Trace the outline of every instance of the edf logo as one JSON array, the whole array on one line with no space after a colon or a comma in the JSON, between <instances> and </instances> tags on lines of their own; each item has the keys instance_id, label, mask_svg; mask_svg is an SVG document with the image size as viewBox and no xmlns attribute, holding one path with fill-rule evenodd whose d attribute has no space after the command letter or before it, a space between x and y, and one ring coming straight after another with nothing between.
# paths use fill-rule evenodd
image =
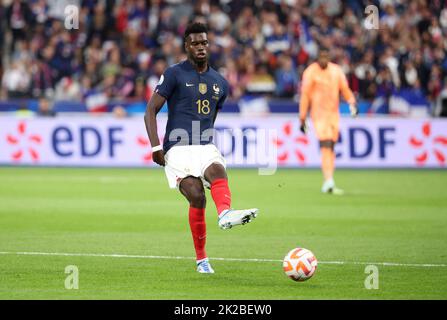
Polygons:
<instances>
[{"instance_id":1,"label":"edf logo","mask_svg":"<svg viewBox=\"0 0 447 320\"><path fill-rule=\"evenodd\" d=\"M337 152L337 158L344 157L348 157L353 160L367 158L373 154L373 152L377 152L380 159L387 159L387 149L395 145L395 139L396 127L380 127L373 133L369 130L363 127L350 127L347 131L346 137L347 153L346 155L341 152ZM339 143L343 144L344 137L340 134ZM374 151L374 146L377 146L376 150Z\"/></svg>"},{"instance_id":2,"label":"edf logo","mask_svg":"<svg viewBox=\"0 0 447 320\"><path fill-rule=\"evenodd\" d=\"M84 158L90 158L95 157L101 154L101 152L107 152L107 156L111 158L115 157L117 146L123 144L123 127L108 127L102 132L97 128L90 126L81 126L74 131L66 126L60 126L55 128L52 134L52 146L54 151L58 156L63 157L80 156Z\"/></svg>"}]
</instances>

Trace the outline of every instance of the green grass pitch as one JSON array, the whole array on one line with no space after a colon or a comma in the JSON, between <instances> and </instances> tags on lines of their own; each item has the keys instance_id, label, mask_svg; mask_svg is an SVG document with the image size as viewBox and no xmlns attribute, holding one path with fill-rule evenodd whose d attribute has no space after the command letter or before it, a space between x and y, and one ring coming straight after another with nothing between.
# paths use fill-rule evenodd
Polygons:
<instances>
[{"instance_id":1,"label":"green grass pitch","mask_svg":"<svg viewBox=\"0 0 447 320\"><path fill-rule=\"evenodd\" d=\"M272 176L259 176L256 170L228 170L235 208L260 207L259 217L252 224L225 231L218 229L216 211L208 191L207 220L208 231L207 250L216 273L212 275L200 275L195 272L194 254L188 222L187 203L179 193L169 189L163 171L159 169L69 169L39 168L0 168L0 299L447 299L447 171L407 171L339 170L336 176L338 184L348 192L343 198L319 194L321 175L318 170L281 170ZM283 274L281 260L287 252L297 246L312 249L320 263L313 278L304 283L295 283ZM365 266L375 263L379 271L379 290L365 290ZM79 290L65 290L65 267L73 264L79 269ZM80 255L43 255L38 253L63 253ZM237 260L213 260L213 257L241 259ZM266 259L274 261L250 261L246 259ZM148 256L165 256L169 258L152 258ZM185 259L172 259L168 257L185 257ZM385 261L396 265L384 265Z\"/></svg>"}]
</instances>

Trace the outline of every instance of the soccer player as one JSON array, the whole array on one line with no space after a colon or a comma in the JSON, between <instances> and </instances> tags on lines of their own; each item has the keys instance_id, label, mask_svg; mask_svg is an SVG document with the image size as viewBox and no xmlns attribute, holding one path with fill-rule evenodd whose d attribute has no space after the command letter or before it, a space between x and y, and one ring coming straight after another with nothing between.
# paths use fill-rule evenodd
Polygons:
<instances>
[{"instance_id":1,"label":"soccer player","mask_svg":"<svg viewBox=\"0 0 447 320\"><path fill-rule=\"evenodd\" d=\"M330 54L328 48L320 48L317 61L309 66L304 72L302 83L300 103L300 129L303 133L307 133L306 118L310 107L311 116L315 131L320 144L322 164L322 171L324 178L324 182L321 191L324 193L330 193L340 195L344 193L341 189L337 188L334 180L335 162L335 156L334 147L339 138L339 96L340 91L349 104L351 115L356 116L358 112L354 95L350 89L345 75L341 68L337 64L330 62Z\"/></svg>"},{"instance_id":2,"label":"soccer player","mask_svg":"<svg viewBox=\"0 0 447 320\"><path fill-rule=\"evenodd\" d=\"M228 183L225 160L212 141L212 131L217 114L221 108L227 96L229 86L226 80L208 64L209 46L206 26L200 23L193 23L187 27L184 34L185 48L188 58L184 61L167 68L161 78L148 104L145 119L146 128L152 147L153 161L164 167L169 185L172 189L178 188L181 193L189 202L189 222L196 253L197 265L197 271L201 273L214 273L205 251L206 235L205 213L206 201L204 186L211 190L211 195L217 208L219 228L229 229L235 226L248 223L257 216L258 209L238 210L231 210L231 194ZM168 108L168 118L163 146L160 145L157 129L156 115L167 100Z\"/></svg>"}]
</instances>

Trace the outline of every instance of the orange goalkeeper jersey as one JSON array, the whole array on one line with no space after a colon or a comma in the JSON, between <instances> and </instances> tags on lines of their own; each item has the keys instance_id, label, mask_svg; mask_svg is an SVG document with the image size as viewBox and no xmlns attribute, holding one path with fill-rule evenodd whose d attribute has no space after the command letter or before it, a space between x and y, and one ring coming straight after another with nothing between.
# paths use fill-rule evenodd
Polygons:
<instances>
[{"instance_id":1,"label":"orange goalkeeper jersey","mask_svg":"<svg viewBox=\"0 0 447 320\"><path fill-rule=\"evenodd\" d=\"M313 63L304 71L301 91L300 108L300 118L304 119L307 115L310 107L312 119L316 120L327 117L339 114L339 96L341 91L346 101L351 104L356 102L354 95L350 89L345 75L340 66L334 63L329 63L327 69L322 69L318 63Z\"/></svg>"}]
</instances>

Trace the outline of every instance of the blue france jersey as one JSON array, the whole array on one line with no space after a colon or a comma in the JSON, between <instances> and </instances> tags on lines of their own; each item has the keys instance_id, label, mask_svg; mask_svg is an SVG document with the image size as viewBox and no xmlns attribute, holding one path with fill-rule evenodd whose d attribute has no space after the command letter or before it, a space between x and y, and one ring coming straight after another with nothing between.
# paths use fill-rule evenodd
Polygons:
<instances>
[{"instance_id":1,"label":"blue france jersey","mask_svg":"<svg viewBox=\"0 0 447 320\"><path fill-rule=\"evenodd\" d=\"M228 83L217 71L209 67L207 71L203 73L198 73L190 62L187 60L167 68L161 77L155 91L162 96L167 99L168 109L168 118L163 148L166 153L173 145L203 145L212 143L212 136L209 134L213 128L216 112L221 109L228 93Z\"/></svg>"}]
</instances>

